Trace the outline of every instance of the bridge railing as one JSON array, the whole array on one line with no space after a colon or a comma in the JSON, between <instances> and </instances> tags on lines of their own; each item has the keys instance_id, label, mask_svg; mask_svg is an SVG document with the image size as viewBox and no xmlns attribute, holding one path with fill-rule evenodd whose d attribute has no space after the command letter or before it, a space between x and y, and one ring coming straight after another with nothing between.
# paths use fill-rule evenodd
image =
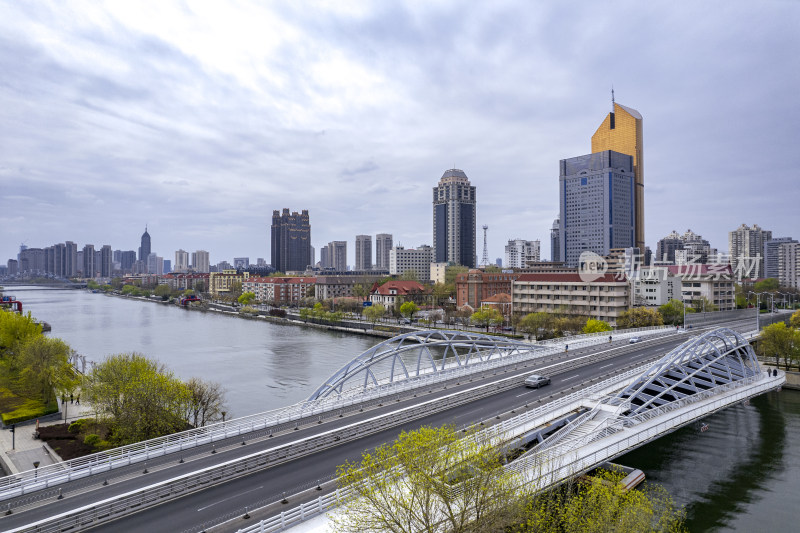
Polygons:
<instances>
[{"instance_id":1,"label":"bridge railing","mask_svg":"<svg viewBox=\"0 0 800 533\"><path fill-rule=\"evenodd\" d=\"M563 350L561 345L575 346L577 337L563 339L560 345L551 341L544 342L551 349L538 352L522 352L506 359L492 359L472 366L456 368L418 378L396 382L352 397L328 398L298 403L290 406L193 429L45 466L0 478L0 501L9 499L79 479L171 454L259 431L277 432L296 427L300 421L338 411L342 413L347 409L360 409L363 404L378 399L474 373L524 361L533 357L549 355ZM644 332L658 333L672 329L668 327L650 327L612 334L618 338L628 338ZM580 337L581 345L600 343L609 336L605 334L591 334Z\"/></svg>"}]
</instances>

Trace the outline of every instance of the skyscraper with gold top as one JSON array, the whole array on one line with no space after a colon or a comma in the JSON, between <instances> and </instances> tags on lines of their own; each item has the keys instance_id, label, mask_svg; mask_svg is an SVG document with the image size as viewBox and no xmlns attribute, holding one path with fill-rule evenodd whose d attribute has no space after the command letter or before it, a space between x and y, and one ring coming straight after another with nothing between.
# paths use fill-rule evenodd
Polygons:
<instances>
[{"instance_id":1,"label":"skyscraper with gold top","mask_svg":"<svg viewBox=\"0 0 800 533\"><path fill-rule=\"evenodd\" d=\"M635 219L635 246L641 250L645 251L644 214L643 148L643 138L642 115L637 111L629 107L615 103L612 89L612 112L610 112L591 138L591 152L596 153L611 150L632 156L635 187L634 199Z\"/></svg>"}]
</instances>

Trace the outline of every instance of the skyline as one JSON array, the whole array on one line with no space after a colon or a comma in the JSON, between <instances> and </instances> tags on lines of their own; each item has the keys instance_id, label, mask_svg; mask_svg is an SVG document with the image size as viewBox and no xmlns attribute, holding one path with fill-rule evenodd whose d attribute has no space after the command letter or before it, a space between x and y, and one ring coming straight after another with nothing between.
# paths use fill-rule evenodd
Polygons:
<instances>
[{"instance_id":1,"label":"skyline","mask_svg":"<svg viewBox=\"0 0 800 533\"><path fill-rule=\"evenodd\" d=\"M240 256L269 258L271 211L309 209L313 247L338 239L353 243L357 234L393 233L395 246L433 245L430 192L446 169L461 168L478 191L476 226L489 225L489 258L502 257L508 239L541 240L543 258L549 258L549 230L558 212L558 161L591 153L590 138L610 110L612 84L617 102L641 111L644 119L646 245L652 247L671 231L694 230L722 251L727 251L727 233L744 223L771 230L775 237L799 237L800 214L792 207L792 173L800 159L793 145L800 132L800 109L794 104L800 84L796 57L800 5L769 1L757 12L743 2L660 7L635 3L530 6L519 3L462 6L456 3L289 6L240 3L232 6L152 4L121 5L67 4L0 5L0 65L8 75L0 86L0 260L15 258L21 242L38 248L67 240L134 251L147 224L157 253L170 260L176 250L208 250L214 263ZM348 246L348 264L354 264L355 246Z\"/></svg>"}]
</instances>

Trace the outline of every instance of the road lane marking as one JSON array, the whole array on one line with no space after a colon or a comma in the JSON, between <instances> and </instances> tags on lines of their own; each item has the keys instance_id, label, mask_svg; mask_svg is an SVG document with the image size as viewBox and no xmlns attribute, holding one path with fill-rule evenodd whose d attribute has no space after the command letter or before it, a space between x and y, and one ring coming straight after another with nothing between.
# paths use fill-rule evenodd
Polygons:
<instances>
[{"instance_id":1,"label":"road lane marking","mask_svg":"<svg viewBox=\"0 0 800 533\"><path fill-rule=\"evenodd\" d=\"M565 378L560 381L567 381L575 378L580 377L580 374L579 374L566 378Z\"/></svg>"},{"instance_id":2,"label":"road lane marking","mask_svg":"<svg viewBox=\"0 0 800 533\"><path fill-rule=\"evenodd\" d=\"M612 363L602 366L600 366L599 369L601 369L612 366L614 364Z\"/></svg>"},{"instance_id":3,"label":"road lane marking","mask_svg":"<svg viewBox=\"0 0 800 533\"><path fill-rule=\"evenodd\" d=\"M197 511L199 512L214 506L220 503L222 503L232 499L238 498L238 497L248 493L263 489L263 485L256 488L242 492L233 496L223 499L211 504L204 507L198 508Z\"/></svg>"}]
</instances>

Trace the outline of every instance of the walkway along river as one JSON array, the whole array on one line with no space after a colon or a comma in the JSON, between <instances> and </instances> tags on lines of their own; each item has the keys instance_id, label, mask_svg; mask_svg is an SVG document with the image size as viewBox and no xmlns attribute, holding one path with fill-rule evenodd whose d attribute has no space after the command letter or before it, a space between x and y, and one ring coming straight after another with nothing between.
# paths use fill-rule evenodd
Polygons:
<instances>
[{"instance_id":1,"label":"walkway along river","mask_svg":"<svg viewBox=\"0 0 800 533\"><path fill-rule=\"evenodd\" d=\"M79 291L55 291L42 289L20 291L17 295L36 318L52 324L52 335L63 339L91 360L100 361L108 354L137 351L161 361L183 378L194 376L219 381L226 388L231 411L236 417L275 408L305 399L325 378L354 356L377 343L380 339L295 326L285 326L210 313L192 312L173 307ZM800 391L783 390L755 398L747 405L738 405L704 419L710 430L701 433L698 426L686 427L618 459L620 463L644 470L649 481L663 484L679 504L686 505L689 531L794 531L800 518Z\"/></svg>"}]
</instances>

